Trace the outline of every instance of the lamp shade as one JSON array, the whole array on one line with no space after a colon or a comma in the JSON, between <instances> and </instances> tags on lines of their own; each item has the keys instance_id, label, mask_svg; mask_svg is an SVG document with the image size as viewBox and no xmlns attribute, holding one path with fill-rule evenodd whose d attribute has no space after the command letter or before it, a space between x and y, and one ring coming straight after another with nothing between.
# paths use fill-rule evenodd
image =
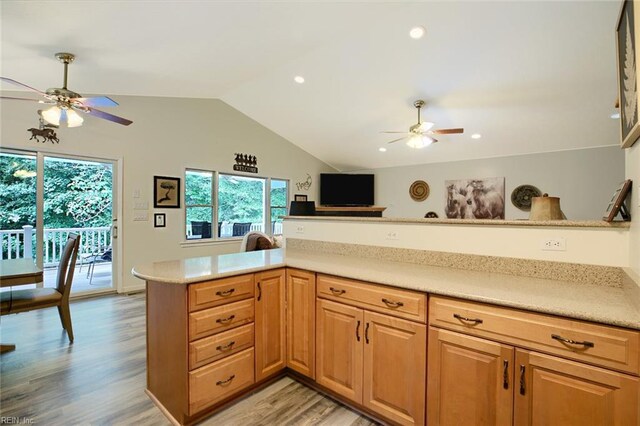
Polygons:
<instances>
[{"instance_id":1,"label":"lamp shade","mask_svg":"<svg viewBox=\"0 0 640 426\"><path fill-rule=\"evenodd\" d=\"M530 220L544 221L549 220L564 220L566 217L560 207L560 197L549 197L546 193L541 197L531 197L532 202L529 219Z\"/></svg>"},{"instance_id":2,"label":"lamp shade","mask_svg":"<svg viewBox=\"0 0 640 426\"><path fill-rule=\"evenodd\" d=\"M289 215L296 216L314 216L316 212L315 207L315 201L291 201L289 212Z\"/></svg>"}]
</instances>

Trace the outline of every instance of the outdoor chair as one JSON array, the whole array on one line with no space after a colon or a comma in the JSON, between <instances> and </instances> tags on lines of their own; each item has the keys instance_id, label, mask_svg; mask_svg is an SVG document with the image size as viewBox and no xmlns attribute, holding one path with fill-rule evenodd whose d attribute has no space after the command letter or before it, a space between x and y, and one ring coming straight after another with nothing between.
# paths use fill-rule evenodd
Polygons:
<instances>
[{"instance_id":1,"label":"outdoor chair","mask_svg":"<svg viewBox=\"0 0 640 426\"><path fill-rule=\"evenodd\" d=\"M80 243L80 236L76 234L69 234L58 267L57 281L56 288L43 288L27 289L4 292L0 293L0 315L6 315L57 306L63 329L66 331L71 344L74 340L70 311L69 299L76 261Z\"/></svg>"},{"instance_id":2,"label":"outdoor chair","mask_svg":"<svg viewBox=\"0 0 640 426\"><path fill-rule=\"evenodd\" d=\"M251 226L251 222L247 223L233 223L232 237L233 236L243 236L250 231Z\"/></svg>"},{"instance_id":3,"label":"outdoor chair","mask_svg":"<svg viewBox=\"0 0 640 426\"><path fill-rule=\"evenodd\" d=\"M103 251L95 254L83 260L88 263L87 278L89 278L89 284L91 286L95 268L95 264L101 262L112 262L112 246L109 246Z\"/></svg>"},{"instance_id":4,"label":"outdoor chair","mask_svg":"<svg viewBox=\"0 0 640 426\"><path fill-rule=\"evenodd\" d=\"M212 238L211 231L211 222L201 221L191 221L192 236L198 235L202 238Z\"/></svg>"}]
</instances>

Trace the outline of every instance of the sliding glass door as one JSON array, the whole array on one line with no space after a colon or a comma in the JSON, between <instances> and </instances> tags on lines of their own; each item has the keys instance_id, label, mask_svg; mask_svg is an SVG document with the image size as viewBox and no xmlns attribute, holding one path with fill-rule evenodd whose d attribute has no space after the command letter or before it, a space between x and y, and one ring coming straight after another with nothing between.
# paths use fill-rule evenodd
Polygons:
<instances>
[{"instance_id":1,"label":"sliding glass door","mask_svg":"<svg viewBox=\"0 0 640 426\"><path fill-rule=\"evenodd\" d=\"M2 245L1 259L32 258L44 269L44 281L37 286L55 287L59 262L69 233L80 234L81 243L72 286L72 294L115 290L114 248L115 200L115 162L101 160L9 151L1 151L0 162L2 169L2 185L0 189L0 234Z\"/></svg>"}]
</instances>

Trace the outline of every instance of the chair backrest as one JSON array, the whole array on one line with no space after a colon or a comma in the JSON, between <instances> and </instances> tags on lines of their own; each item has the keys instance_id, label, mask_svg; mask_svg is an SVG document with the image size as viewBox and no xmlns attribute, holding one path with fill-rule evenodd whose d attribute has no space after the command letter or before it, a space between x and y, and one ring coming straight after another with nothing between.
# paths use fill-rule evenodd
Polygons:
<instances>
[{"instance_id":1,"label":"chair backrest","mask_svg":"<svg viewBox=\"0 0 640 426\"><path fill-rule=\"evenodd\" d=\"M192 235L200 235L201 238L211 238L211 223L204 221L191 221Z\"/></svg>"},{"instance_id":2,"label":"chair backrest","mask_svg":"<svg viewBox=\"0 0 640 426\"><path fill-rule=\"evenodd\" d=\"M71 233L68 236L58 267L57 282L57 289L63 296L63 298L68 298L69 296L74 273L75 266L80 244L80 235Z\"/></svg>"},{"instance_id":3,"label":"chair backrest","mask_svg":"<svg viewBox=\"0 0 640 426\"><path fill-rule=\"evenodd\" d=\"M246 252L248 247L249 238L253 236L261 236L269 239L271 238L267 235L259 231L251 231L246 234L245 234L241 243L240 250L240 252ZM249 251L253 251L255 247L251 247Z\"/></svg>"},{"instance_id":4,"label":"chair backrest","mask_svg":"<svg viewBox=\"0 0 640 426\"><path fill-rule=\"evenodd\" d=\"M247 222L249 223L233 223L232 237L233 236L242 236L249 232L251 227L251 222Z\"/></svg>"}]
</instances>

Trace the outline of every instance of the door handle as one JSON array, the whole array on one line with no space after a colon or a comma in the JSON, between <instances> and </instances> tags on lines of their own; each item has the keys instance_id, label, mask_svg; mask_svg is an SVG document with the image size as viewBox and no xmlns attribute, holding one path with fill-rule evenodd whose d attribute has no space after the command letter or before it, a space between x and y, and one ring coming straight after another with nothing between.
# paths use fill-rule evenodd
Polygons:
<instances>
[{"instance_id":1,"label":"door handle","mask_svg":"<svg viewBox=\"0 0 640 426\"><path fill-rule=\"evenodd\" d=\"M369 339L368 332L370 324L371 323L367 322L365 330L365 340L366 344L369 344Z\"/></svg>"},{"instance_id":2,"label":"door handle","mask_svg":"<svg viewBox=\"0 0 640 426\"><path fill-rule=\"evenodd\" d=\"M261 299L262 292L261 288L261 284L259 281L257 284L258 292L257 301L260 301Z\"/></svg>"},{"instance_id":3,"label":"door handle","mask_svg":"<svg viewBox=\"0 0 640 426\"><path fill-rule=\"evenodd\" d=\"M521 395L525 395L525 365L520 365L520 387L519 391Z\"/></svg>"},{"instance_id":4,"label":"door handle","mask_svg":"<svg viewBox=\"0 0 640 426\"><path fill-rule=\"evenodd\" d=\"M360 340L359 330L361 322L359 319L357 322L356 331L356 335L357 341L361 341Z\"/></svg>"}]
</instances>

